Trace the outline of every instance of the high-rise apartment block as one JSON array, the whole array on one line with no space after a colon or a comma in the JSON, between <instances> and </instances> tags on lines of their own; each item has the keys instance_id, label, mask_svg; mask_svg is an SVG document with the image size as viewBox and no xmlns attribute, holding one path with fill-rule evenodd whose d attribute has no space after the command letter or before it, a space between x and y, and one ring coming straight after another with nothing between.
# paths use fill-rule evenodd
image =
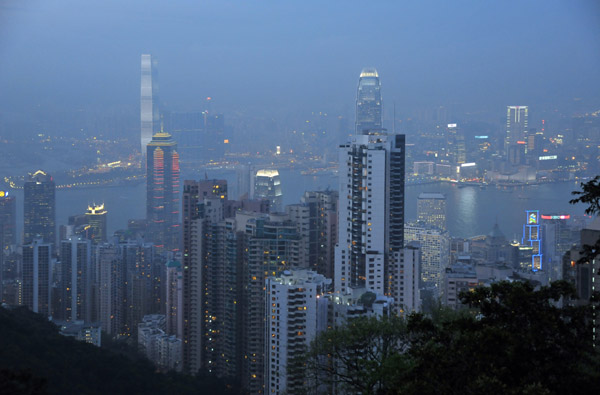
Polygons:
<instances>
[{"instance_id":1,"label":"high-rise apartment block","mask_svg":"<svg viewBox=\"0 0 600 395\"><path fill-rule=\"evenodd\" d=\"M125 300L127 281L125 268L120 249L118 245L104 244L96 246L94 253L97 273L98 313L98 319L101 323L102 331L111 336L117 336L124 333L123 329L125 318Z\"/></svg>"},{"instance_id":2,"label":"high-rise apartment block","mask_svg":"<svg viewBox=\"0 0 600 395\"><path fill-rule=\"evenodd\" d=\"M24 183L24 244L30 244L37 235L41 236L44 241L52 244L56 243L55 184L51 176L40 169L34 173L29 175L29 179Z\"/></svg>"},{"instance_id":3,"label":"high-rise apartment block","mask_svg":"<svg viewBox=\"0 0 600 395\"><path fill-rule=\"evenodd\" d=\"M339 196L337 191L307 191L303 196L300 203L286 206L286 211L290 220L294 222L301 237L300 256L300 266L312 270L329 278L333 278L335 253L335 245L337 241L337 221Z\"/></svg>"},{"instance_id":4,"label":"high-rise apartment block","mask_svg":"<svg viewBox=\"0 0 600 395\"><path fill-rule=\"evenodd\" d=\"M245 298L243 346L244 356L242 373L244 387L252 393L257 393L263 390L265 366L270 359L264 354L265 344L265 325L266 305L264 288L266 278L270 276L279 276L285 269L297 267L299 263L299 251L300 237L293 222L276 216L272 216L268 218L262 217L249 220L246 225L247 245L247 275L244 282Z\"/></svg>"},{"instance_id":5,"label":"high-rise apartment block","mask_svg":"<svg viewBox=\"0 0 600 395\"><path fill-rule=\"evenodd\" d=\"M440 193L422 193L418 196L417 207L417 220L429 226L432 226L441 230L446 231L446 199L444 195Z\"/></svg>"},{"instance_id":6,"label":"high-rise apartment block","mask_svg":"<svg viewBox=\"0 0 600 395\"><path fill-rule=\"evenodd\" d=\"M335 255L335 275L334 282L336 292L347 293L350 287L364 287L376 293L387 294L392 290L388 271L393 252L401 250L404 246L404 154L405 140L404 135L370 134L353 136L350 141L340 147L339 235Z\"/></svg>"},{"instance_id":7,"label":"high-rise apartment block","mask_svg":"<svg viewBox=\"0 0 600 395\"><path fill-rule=\"evenodd\" d=\"M177 151L177 145L168 133L161 132L154 135L151 141L147 146L147 217L150 237L158 251L179 251L179 234L181 229L179 222L180 203L179 196L179 172L179 157Z\"/></svg>"},{"instance_id":8,"label":"high-rise apartment block","mask_svg":"<svg viewBox=\"0 0 600 395\"><path fill-rule=\"evenodd\" d=\"M195 375L204 366L203 359L204 337L206 326L205 318L208 314L205 307L206 299L206 284L207 278L206 269L207 250L206 239L209 227L223 219L223 205L217 202L226 198L226 193L221 194L221 190L226 189L226 184L213 180L196 181L186 180L184 186L182 203L183 211L183 300L183 353L182 357L184 370Z\"/></svg>"},{"instance_id":9,"label":"high-rise apartment block","mask_svg":"<svg viewBox=\"0 0 600 395\"><path fill-rule=\"evenodd\" d=\"M178 261L171 261L167 263L166 274L166 332L170 335L176 335L180 340L183 336L183 272L181 263Z\"/></svg>"},{"instance_id":10,"label":"high-rise apartment block","mask_svg":"<svg viewBox=\"0 0 600 395\"><path fill-rule=\"evenodd\" d=\"M62 292L62 307L59 319L66 321L79 321L90 322L92 317L93 302L92 299L93 295L92 288L95 273L93 272L92 261L91 241L77 238L61 241L60 257L61 259L61 272L62 276L60 284Z\"/></svg>"},{"instance_id":11,"label":"high-rise apartment block","mask_svg":"<svg viewBox=\"0 0 600 395\"><path fill-rule=\"evenodd\" d=\"M328 301L324 296L332 281L317 273L305 269L301 270L283 271L279 277L272 276L267 278L264 290L267 306L265 332L266 343L264 351L265 359L265 386L264 393L297 393L307 386L306 377L302 369L294 369L294 364L298 362L318 333L328 328Z\"/></svg>"}]
</instances>

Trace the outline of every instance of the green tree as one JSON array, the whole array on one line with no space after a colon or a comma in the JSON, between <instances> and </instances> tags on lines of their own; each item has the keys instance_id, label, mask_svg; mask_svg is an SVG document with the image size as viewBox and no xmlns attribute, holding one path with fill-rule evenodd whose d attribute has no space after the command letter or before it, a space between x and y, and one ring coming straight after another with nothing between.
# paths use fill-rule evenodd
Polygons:
<instances>
[{"instance_id":1,"label":"green tree","mask_svg":"<svg viewBox=\"0 0 600 395\"><path fill-rule=\"evenodd\" d=\"M315 384L308 392L317 393L319 383L326 392L332 384L349 393L376 394L479 394L483 393L528 394L576 394L596 393L600 375L600 361L597 350L592 346L592 306L563 306L561 301L574 296L574 288L566 282L560 281L536 290L528 282L502 282L461 294L461 301L471 309L461 314L445 314L442 320L419 314L410 315L405 321L399 318L364 318L352 321L346 326L326 331L318 336L307 355L307 370Z\"/></svg>"}]
</instances>

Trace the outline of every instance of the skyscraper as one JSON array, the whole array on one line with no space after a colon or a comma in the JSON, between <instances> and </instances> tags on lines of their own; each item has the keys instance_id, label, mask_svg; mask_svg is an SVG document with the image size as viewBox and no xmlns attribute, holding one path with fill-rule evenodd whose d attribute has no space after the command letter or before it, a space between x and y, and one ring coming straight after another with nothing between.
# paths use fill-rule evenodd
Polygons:
<instances>
[{"instance_id":1,"label":"skyscraper","mask_svg":"<svg viewBox=\"0 0 600 395\"><path fill-rule=\"evenodd\" d=\"M71 321L82 320L86 322L90 322L92 315L92 282L94 275L92 267L91 254L91 241L75 238L61 241L61 271L62 277L61 281L62 295L62 319L65 321Z\"/></svg>"},{"instance_id":2,"label":"skyscraper","mask_svg":"<svg viewBox=\"0 0 600 395\"><path fill-rule=\"evenodd\" d=\"M268 307L266 314L265 336L265 388L264 393L294 393L301 392L307 385L305 372L301 369L293 369L294 365L305 352L316 335L327 328L327 313L328 305L327 300L324 296L331 281L323 276L308 270L283 271L280 277L272 276L266 279L265 296Z\"/></svg>"},{"instance_id":3,"label":"skyscraper","mask_svg":"<svg viewBox=\"0 0 600 395\"><path fill-rule=\"evenodd\" d=\"M8 195L8 192L4 191L0 191L0 250L6 249L11 245L17 245L16 234L16 197Z\"/></svg>"},{"instance_id":4,"label":"skyscraper","mask_svg":"<svg viewBox=\"0 0 600 395\"><path fill-rule=\"evenodd\" d=\"M417 205L417 217L418 221L437 228L443 231L446 231L446 200L444 195L440 193L421 193L418 198Z\"/></svg>"},{"instance_id":5,"label":"skyscraper","mask_svg":"<svg viewBox=\"0 0 600 395\"><path fill-rule=\"evenodd\" d=\"M270 218L257 218L249 220L245 225L247 239L246 244L247 249L245 266L247 270L243 284L245 305L243 321L243 344L244 356L242 369L243 385L251 394L263 392L265 367L271 361L272 355L265 355L265 347L266 343L265 334L267 306L265 291L265 281L268 276L278 276L286 269L296 267L300 261L298 252L300 240L295 224L280 217L271 215Z\"/></svg>"},{"instance_id":6,"label":"skyscraper","mask_svg":"<svg viewBox=\"0 0 600 395\"><path fill-rule=\"evenodd\" d=\"M36 238L29 244L23 246L23 301L26 306L34 312L47 316L51 316L51 275L52 267L51 262L52 244L44 242L41 238Z\"/></svg>"},{"instance_id":7,"label":"skyscraper","mask_svg":"<svg viewBox=\"0 0 600 395\"><path fill-rule=\"evenodd\" d=\"M25 182L24 189L24 244L30 244L36 235L40 235L46 243L56 244L55 213L55 184L52 177L41 170L39 170L29 176L29 180Z\"/></svg>"},{"instance_id":8,"label":"skyscraper","mask_svg":"<svg viewBox=\"0 0 600 395\"><path fill-rule=\"evenodd\" d=\"M387 277L392 252L398 251L404 247L404 175L405 135L368 134L353 136L349 142L341 146L340 157L339 226L338 244L336 247L334 284L336 292L347 293L350 287L364 287L381 294L389 294L391 285Z\"/></svg>"},{"instance_id":9,"label":"skyscraper","mask_svg":"<svg viewBox=\"0 0 600 395\"><path fill-rule=\"evenodd\" d=\"M366 134L370 131L377 131L381 130L383 126L382 119L382 109L381 86L378 73L375 68L364 68L360 75L357 91L356 106L356 113L355 134Z\"/></svg>"},{"instance_id":10,"label":"skyscraper","mask_svg":"<svg viewBox=\"0 0 600 395\"><path fill-rule=\"evenodd\" d=\"M87 218L90 228L88 233L88 237L96 244L107 241L107 211L104 206L104 204L99 205L93 204L94 205L89 205L85 215Z\"/></svg>"},{"instance_id":11,"label":"skyscraper","mask_svg":"<svg viewBox=\"0 0 600 395\"><path fill-rule=\"evenodd\" d=\"M507 106L507 115L506 132L504 148L507 155L510 148L508 147L515 145L520 141L524 146L526 143L528 128L528 106Z\"/></svg>"},{"instance_id":12,"label":"skyscraper","mask_svg":"<svg viewBox=\"0 0 600 395\"><path fill-rule=\"evenodd\" d=\"M407 242L416 241L420 243L421 253L421 278L425 286L431 286L438 295L442 288L442 276L450 262L450 238L447 232L430 226L414 224L410 224L405 227L405 239Z\"/></svg>"},{"instance_id":13,"label":"skyscraper","mask_svg":"<svg viewBox=\"0 0 600 395\"><path fill-rule=\"evenodd\" d=\"M523 225L523 236L520 244L532 248L530 269L535 272L535 271L542 270L542 236L540 230L540 219L538 210L526 210L526 224Z\"/></svg>"},{"instance_id":14,"label":"skyscraper","mask_svg":"<svg viewBox=\"0 0 600 395\"><path fill-rule=\"evenodd\" d=\"M272 170L265 169L261 170L258 170L254 179L253 199L267 199L270 203L270 212L278 212L282 210L282 194L281 181L279 173L277 170Z\"/></svg>"},{"instance_id":15,"label":"skyscraper","mask_svg":"<svg viewBox=\"0 0 600 395\"><path fill-rule=\"evenodd\" d=\"M95 247L95 262L97 267L99 320L101 323L103 331L110 335L115 336L123 333L124 317L123 301L125 297L126 284L128 284L127 280L125 276L124 263L120 251L119 246L108 244L102 244Z\"/></svg>"},{"instance_id":16,"label":"skyscraper","mask_svg":"<svg viewBox=\"0 0 600 395\"><path fill-rule=\"evenodd\" d=\"M182 358L185 371L195 375L202 366L202 357L205 309L203 305L206 283L205 285L206 258L204 238L208 227L213 222L219 221L222 217L215 213L208 213L204 206L204 191L207 197L214 197L215 184L212 179L201 182L186 180L184 184L182 204L183 216L182 220L183 228L183 333L183 353Z\"/></svg>"},{"instance_id":17,"label":"skyscraper","mask_svg":"<svg viewBox=\"0 0 600 395\"><path fill-rule=\"evenodd\" d=\"M391 272L393 259L400 259L398 253L404 248L404 190L405 168L405 136L400 134L387 134L382 128L381 110L382 106L379 77L376 69L363 69L360 76L357 95L356 122L356 133L347 143L340 146L339 156L340 172L338 243L335 249L334 285L336 293L347 294L354 288L365 288L376 293L388 295L394 293L395 283Z\"/></svg>"},{"instance_id":18,"label":"skyscraper","mask_svg":"<svg viewBox=\"0 0 600 395\"><path fill-rule=\"evenodd\" d=\"M153 136L152 140L147 147L147 216L150 238L159 252L163 250L174 251L179 249L179 171L179 159L176 143L168 133L160 132Z\"/></svg>"},{"instance_id":19,"label":"skyscraper","mask_svg":"<svg viewBox=\"0 0 600 395\"><path fill-rule=\"evenodd\" d=\"M141 97L140 108L141 130L141 154L144 159L146 155L146 147L151 140L153 135L160 130L159 127L160 117L158 105L157 61L150 54L141 54Z\"/></svg>"}]
</instances>

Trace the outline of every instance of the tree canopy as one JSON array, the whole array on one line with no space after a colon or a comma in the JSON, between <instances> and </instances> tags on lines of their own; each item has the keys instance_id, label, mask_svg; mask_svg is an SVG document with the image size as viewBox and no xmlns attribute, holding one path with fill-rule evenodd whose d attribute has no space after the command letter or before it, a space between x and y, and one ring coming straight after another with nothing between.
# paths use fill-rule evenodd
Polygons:
<instances>
[{"instance_id":1,"label":"tree canopy","mask_svg":"<svg viewBox=\"0 0 600 395\"><path fill-rule=\"evenodd\" d=\"M438 314L436 320L422 314L412 314L405 320L398 318L361 318L352 321L345 326L325 331L313 342L305 360L308 393L329 393L333 384L349 393L376 394L479 394L483 393L528 394L576 394L597 393L597 385L600 381L600 358L592 343L592 306L571 306L560 303L566 298L574 297L574 290L568 282L558 281L536 290L527 282L501 282L461 295L461 301L471 308L459 313Z\"/></svg>"}]
</instances>

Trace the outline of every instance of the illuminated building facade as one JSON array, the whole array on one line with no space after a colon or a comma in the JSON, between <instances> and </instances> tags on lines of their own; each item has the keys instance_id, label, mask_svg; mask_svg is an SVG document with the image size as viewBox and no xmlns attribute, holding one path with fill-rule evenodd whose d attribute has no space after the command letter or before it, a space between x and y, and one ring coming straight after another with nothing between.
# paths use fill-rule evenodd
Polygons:
<instances>
[{"instance_id":1,"label":"illuminated building facade","mask_svg":"<svg viewBox=\"0 0 600 395\"><path fill-rule=\"evenodd\" d=\"M332 280L310 270L298 270L284 271L279 277L271 276L266 279L265 298L267 305L265 332L266 343L264 352L266 357L265 376L265 388L264 393L276 394L287 393L293 394L302 391L307 385L305 372L301 369L289 369L298 358L302 357L318 333L326 329L328 325L327 318L328 302L324 296Z\"/></svg>"},{"instance_id":2,"label":"illuminated building facade","mask_svg":"<svg viewBox=\"0 0 600 395\"><path fill-rule=\"evenodd\" d=\"M179 179L180 173L177 146L175 142L168 133L160 132L153 136L152 140L147 147L147 216L150 238L158 252L165 251L179 251L179 234L180 230L179 219L179 185Z\"/></svg>"},{"instance_id":3,"label":"illuminated building facade","mask_svg":"<svg viewBox=\"0 0 600 395\"><path fill-rule=\"evenodd\" d=\"M443 279L443 275L450 262L450 238L448 232L436 228L414 224L409 224L404 229L404 235L406 242L414 241L419 242L421 250L421 280L425 286L433 286L438 294L442 292Z\"/></svg>"},{"instance_id":4,"label":"illuminated building facade","mask_svg":"<svg viewBox=\"0 0 600 395\"><path fill-rule=\"evenodd\" d=\"M542 270L542 237L540 229L540 218L538 210L526 210L526 222L523 226L523 236L521 242L521 246L531 247L531 270L534 271Z\"/></svg>"},{"instance_id":5,"label":"illuminated building facade","mask_svg":"<svg viewBox=\"0 0 600 395\"><path fill-rule=\"evenodd\" d=\"M159 125L160 117L158 105L157 63L150 54L141 54L141 92L140 110L141 132L141 153L144 159L147 151L146 148L152 139L153 135L160 130Z\"/></svg>"},{"instance_id":6,"label":"illuminated building facade","mask_svg":"<svg viewBox=\"0 0 600 395\"><path fill-rule=\"evenodd\" d=\"M444 195L440 193L421 193L418 198L417 205L417 220L426 224L437 228L444 231L446 230L446 199Z\"/></svg>"},{"instance_id":7,"label":"illuminated building facade","mask_svg":"<svg viewBox=\"0 0 600 395\"><path fill-rule=\"evenodd\" d=\"M510 145L511 147L520 143L524 146L523 149L525 148L528 130L528 106L507 106L507 111L506 132L504 148L505 153L508 154Z\"/></svg>"},{"instance_id":8,"label":"illuminated building facade","mask_svg":"<svg viewBox=\"0 0 600 395\"><path fill-rule=\"evenodd\" d=\"M357 135L362 134L367 134L372 131L381 131L383 126L382 121L382 107L381 86L378 73L375 68L364 68L360 75L357 91L356 106L356 115L355 132Z\"/></svg>"},{"instance_id":9,"label":"illuminated building facade","mask_svg":"<svg viewBox=\"0 0 600 395\"><path fill-rule=\"evenodd\" d=\"M89 206L85 214L89 228L88 234L88 238L92 240L94 244L96 244L107 241L107 211L105 208L104 204L98 205L94 204Z\"/></svg>"},{"instance_id":10,"label":"illuminated building facade","mask_svg":"<svg viewBox=\"0 0 600 395\"><path fill-rule=\"evenodd\" d=\"M405 135L373 133L369 134L354 135L349 142L340 146L338 244L335 249L334 287L336 292L343 293L350 292L350 288L365 288L376 293L388 295L392 286L388 272L393 253L404 248L404 197L405 157Z\"/></svg>"},{"instance_id":11,"label":"illuminated building facade","mask_svg":"<svg viewBox=\"0 0 600 395\"><path fill-rule=\"evenodd\" d=\"M226 199L227 184L225 180L206 180L200 181L186 180L184 183L182 205L183 209L183 260L182 264L183 292L182 318L183 362L183 367L186 372L193 374L197 373L207 362L205 358L205 334L208 323L204 321L208 314L208 309L206 309L208 280L207 272L208 268L208 252L210 247L209 232L215 224L223 219L223 203Z\"/></svg>"},{"instance_id":12,"label":"illuminated building facade","mask_svg":"<svg viewBox=\"0 0 600 395\"><path fill-rule=\"evenodd\" d=\"M459 165L466 162L466 153L465 138L464 134L458 127L456 123L448 124L446 130L447 138L448 156L451 163L455 165Z\"/></svg>"},{"instance_id":13,"label":"illuminated building facade","mask_svg":"<svg viewBox=\"0 0 600 395\"><path fill-rule=\"evenodd\" d=\"M550 215L544 215L540 215L542 222L542 243L543 247L542 251L544 258L545 271L549 273L549 277L551 281L562 279L562 260L564 255L569 251L572 246L578 242L577 238L578 234L569 224L570 215L558 215L554 214Z\"/></svg>"},{"instance_id":14,"label":"illuminated building facade","mask_svg":"<svg viewBox=\"0 0 600 395\"><path fill-rule=\"evenodd\" d=\"M253 199L267 199L270 203L270 212L280 212L282 209L282 192L280 175L277 170L262 169L264 170L258 170L254 179Z\"/></svg>"},{"instance_id":15,"label":"illuminated building facade","mask_svg":"<svg viewBox=\"0 0 600 395\"><path fill-rule=\"evenodd\" d=\"M56 228L55 223L56 219L55 208L55 184L52 177L41 170L29 175L29 180L24 183L24 244L30 244L37 235L41 236L46 243L56 244Z\"/></svg>"},{"instance_id":16,"label":"illuminated building facade","mask_svg":"<svg viewBox=\"0 0 600 395\"><path fill-rule=\"evenodd\" d=\"M280 217L271 215L270 218L261 217L248 220L245 226L246 232L245 240L247 251L244 258L244 263L247 271L243 283L245 309L243 313L243 346L242 384L248 392L254 394L264 392L264 379L265 369L271 360L271 355L265 355L266 306L265 283L267 276L278 276L285 270L299 266L299 246L301 237L297 233L295 224Z\"/></svg>"}]
</instances>

